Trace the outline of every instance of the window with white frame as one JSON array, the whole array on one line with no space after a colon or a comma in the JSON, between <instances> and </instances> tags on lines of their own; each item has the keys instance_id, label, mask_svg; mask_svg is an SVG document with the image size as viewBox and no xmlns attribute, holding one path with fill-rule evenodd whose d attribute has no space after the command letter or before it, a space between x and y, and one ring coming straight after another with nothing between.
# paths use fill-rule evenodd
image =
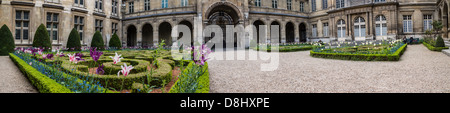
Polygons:
<instances>
[{"instance_id":1,"label":"window with white frame","mask_svg":"<svg viewBox=\"0 0 450 113\"><path fill-rule=\"evenodd\" d=\"M112 22L112 27L111 25L112 30L112 34L114 34L118 32L118 23Z\"/></svg>"},{"instance_id":2,"label":"window with white frame","mask_svg":"<svg viewBox=\"0 0 450 113\"><path fill-rule=\"evenodd\" d=\"M413 32L412 15L403 15L403 32L409 33Z\"/></svg>"},{"instance_id":3,"label":"window with white frame","mask_svg":"<svg viewBox=\"0 0 450 113\"><path fill-rule=\"evenodd\" d=\"M47 13L47 18L46 20L47 24L46 25L49 37L53 40L58 40L58 21L59 23L58 18L59 14L57 13Z\"/></svg>"},{"instance_id":4,"label":"window with white frame","mask_svg":"<svg viewBox=\"0 0 450 113\"><path fill-rule=\"evenodd\" d=\"M29 38L29 26L30 20L29 16L30 12L28 11L17 10L16 12L15 23L16 24L15 29L15 39L18 40L28 40Z\"/></svg>"},{"instance_id":5,"label":"window with white frame","mask_svg":"<svg viewBox=\"0 0 450 113\"><path fill-rule=\"evenodd\" d=\"M292 10L292 0L287 0L287 8L288 10Z\"/></svg>"},{"instance_id":6,"label":"window with white frame","mask_svg":"<svg viewBox=\"0 0 450 113\"><path fill-rule=\"evenodd\" d=\"M317 24L313 24L312 27L312 37L317 37Z\"/></svg>"},{"instance_id":7,"label":"window with white frame","mask_svg":"<svg viewBox=\"0 0 450 113\"><path fill-rule=\"evenodd\" d=\"M119 14L117 13L118 7L118 0L112 0L112 15L116 16Z\"/></svg>"},{"instance_id":8,"label":"window with white frame","mask_svg":"<svg viewBox=\"0 0 450 113\"><path fill-rule=\"evenodd\" d=\"M99 31L101 34L103 31L102 32L103 28L103 20L96 19L95 22L95 31Z\"/></svg>"},{"instance_id":9,"label":"window with white frame","mask_svg":"<svg viewBox=\"0 0 450 113\"><path fill-rule=\"evenodd\" d=\"M324 23L323 26L323 35L324 37L328 37L329 33L328 34L329 30L329 26L328 23Z\"/></svg>"},{"instance_id":10,"label":"window with white frame","mask_svg":"<svg viewBox=\"0 0 450 113\"><path fill-rule=\"evenodd\" d=\"M103 0L95 0L95 11L99 12L103 12Z\"/></svg>"},{"instance_id":11,"label":"window with white frame","mask_svg":"<svg viewBox=\"0 0 450 113\"><path fill-rule=\"evenodd\" d=\"M305 12L304 9L304 2L300 2L300 12Z\"/></svg>"},{"instance_id":12,"label":"window with white frame","mask_svg":"<svg viewBox=\"0 0 450 113\"><path fill-rule=\"evenodd\" d=\"M344 20L339 20L337 24L337 29L338 27L337 32L338 38L340 38L345 37L346 33L346 25Z\"/></svg>"},{"instance_id":13,"label":"window with white frame","mask_svg":"<svg viewBox=\"0 0 450 113\"><path fill-rule=\"evenodd\" d=\"M316 11L316 0L311 0L311 10L312 12Z\"/></svg>"},{"instance_id":14,"label":"window with white frame","mask_svg":"<svg viewBox=\"0 0 450 113\"><path fill-rule=\"evenodd\" d=\"M278 0L272 0L272 8L278 8Z\"/></svg>"},{"instance_id":15,"label":"window with white frame","mask_svg":"<svg viewBox=\"0 0 450 113\"><path fill-rule=\"evenodd\" d=\"M80 7L84 7L84 0L74 0L74 6Z\"/></svg>"},{"instance_id":16,"label":"window with white frame","mask_svg":"<svg viewBox=\"0 0 450 113\"><path fill-rule=\"evenodd\" d=\"M183 7L188 6L188 0L181 0L181 6Z\"/></svg>"},{"instance_id":17,"label":"window with white frame","mask_svg":"<svg viewBox=\"0 0 450 113\"><path fill-rule=\"evenodd\" d=\"M168 8L168 0L162 0L161 4L162 6L162 8Z\"/></svg>"},{"instance_id":18,"label":"window with white frame","mask_svg":"<svg viewBox=\"0 0 450 113\"><path fill-rule=\"evenodd\" d=\"M359 17L355 19L354 28L354 36L357 37L365 37L366 33L366 27L364 18L360 17Z\"/></svg>"},{"instance_id":19,"label":"window with white frame","mask_svg":"<svg viewBox=\"0 0 450 113\"><path fill-rule=\"evenodd\" d=\"M375 21L376 29L376 36L386 36L387 34L387 24L386 17L382 15L378 15L380 16L377 16Z\"/></svg>"},{"instance_id":20,"label":"window with white frame","mask_svg":"<svg viewBox=\"0 0 450 113\"><path fill-rule=\"evenodd\" d=\"M134 2L129 2L128 6L129 4L129 13L134 13Z\"/></svg>"},{"instance_id":21,"label":"window with white frame","mask_svg":"<svg viewBox=\"0 0 450 113\"><path fill-rule=\"evenodd\" d=\"M424 31L428 30L432 30L433 28L432 24L433 20L432 15L424 15L424 23L423 21L424 25Z\"/></svg>"},{"instance_id":22,"label":"window with white frame","mask_svg":"<svg viewBox=\"0 0 450 113\"><path fill-rule=\"evenodd\" d=\"M74 27L79 33L81 43L83 40L83 38L84 34L83 36L84 30L84 17L80 16L74 16Z\"/></svg>"},{"instance_id":23,"label":"window with white frame","mask_svg":"<svg viewBox=\"0 0 450 113\"><path fill-rule=\"evenodd\" d=\"M324 9L324 10L328 8L328 0L322 0L322 9Z\"/></svg>"},{"instance_id":24,"label":"window with white frame","mask_svg":"<svg viewBox=\"0 0 450 113\"><path fill-rule=\"evenodd\" d=\"M375 4L377 2L385 2L387 0L374 0Z\"/></svg>"},{"instance_id":25,"label":"window with white frame","mask_svg":"<svg viewBox=\"0 0 450 113\"><path fill-rule=\"evenodd\" d=\"M336 0L336 8L341 8L345 7L345 0Z\"/></svg>"},{"instance_id":26,"label":"window with white frame","mask_svg":"<svg viewBox=\"0 0 450 113\"><path fill-rule=\"evenodd\" d=\"M261 7L261 0L255 0L255 6L257 7Z\"/></svg>"},{"instance_id":27,"label":"window with white frame","mask_svg":"<svg viewBox=\"0 0 450 113\"><path fill-rule=\"evenodd\" d=\"M149 11L150 9L150 0L145 0L144 3L144 9L145 11Z\"/></svg>"}]
</instances>

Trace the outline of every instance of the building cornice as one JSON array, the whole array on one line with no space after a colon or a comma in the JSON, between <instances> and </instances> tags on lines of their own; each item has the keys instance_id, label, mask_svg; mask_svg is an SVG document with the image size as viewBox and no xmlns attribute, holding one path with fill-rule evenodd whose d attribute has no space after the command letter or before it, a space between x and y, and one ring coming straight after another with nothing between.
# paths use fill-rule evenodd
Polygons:
<instances>
[{"instance_id":1,"label":"building cornice","mask_svg":"<svg viewBox=\"0 0 450 113\"><path fill-rule=\"evenodd\" d=\"M306 18L310 18L307 16L296 15L290 14L279 13L267 12L263 12L253 11L249 11L249 14L257 14L272 15L287 16L293 17Z\"/></svg>"},{"instance_id":2,"label":"building cornice","mask_svg":"<svg viewBox=\"0 0 450 113\"><path fill-rule=\"evenodd\" d=\"M43 4L43 7L46 8L52 8L59 9L63 10L64 8L64 7L60 5L48 4Z\"/></svg>"},{"instance_id":3,"label":"building cornice","mask_svg":"<svg viewBox=\"0 0 450 113\"><path fill-rule=\"evenodd\" d=\"M31 2L17 1L11 1L10 4L12 5L16 5L29 6L33 6L36 4Z\"/></svg>"},{"instance_id":4,"label":"building cornice","mask_svg":"<svg viewBox=\"0 0 450 113\"><path fill-rule=\"evenodd\" d=\"M334 9L327 12L328 13L333 13L342 11L347 10L359 8L368 7L380 6L391 5L399 5L399 3L397 2L386 2L382 3L371 3L359 5L352 6L336 9Z\"/></svg>"},{"instance_id":5,"label":"building cornice","mask_svg":"<svg viewBox=\"0 0 450 113\"><path fill-rule=\"evenodd\" d=\"M154 17L163 16L175 15L188 14L197 14L197 12L195 11L186 11L182 12L175 12L165 13L153 14L147 15L137 16L125 18L123 19L124 21L129 20L144 18Z\"/></svg>"}]
</instances>

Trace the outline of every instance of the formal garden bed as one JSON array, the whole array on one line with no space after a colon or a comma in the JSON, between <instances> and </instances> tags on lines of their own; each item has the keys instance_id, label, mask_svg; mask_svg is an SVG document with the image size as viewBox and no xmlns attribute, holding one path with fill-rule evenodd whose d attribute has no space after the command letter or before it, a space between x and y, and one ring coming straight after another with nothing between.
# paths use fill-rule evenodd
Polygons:
<instances>
[{"instance_id":1,"label":"formal garden bed","mask_svg":"<svg viewBox=\"0 0 450 113\"><path fill-rule=\"evenodd\" d=\"M344 60L367 61L396 61L400 60L401 55L405 52L407 45L399 40L398 40L393 41L370 42L352 42L338 43L336 47L336 45L331 45L314 49L310 51L310 55L313 57L321 58L336 59Z\"/></svg>"},{"instance_id":2,"label":"formal garden bed","mask_svg":"<svg viewBox=\"0 0 450 113\"><path fill-rule=\"evenodd\" d=\"M252 49L257 51L274 52L290 52L303 51L312 50L314 48L319 47L323 45L323 43L291 43L289 44L282 44L278 45L266 44L258 44L257 46L253 46Z\"/></svg>"}]
</instances>

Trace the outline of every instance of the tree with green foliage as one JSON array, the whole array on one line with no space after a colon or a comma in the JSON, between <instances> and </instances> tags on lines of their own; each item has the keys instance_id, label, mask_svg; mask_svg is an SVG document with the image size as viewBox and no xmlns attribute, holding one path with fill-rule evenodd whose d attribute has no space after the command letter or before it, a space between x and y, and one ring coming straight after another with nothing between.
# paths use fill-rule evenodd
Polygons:
<instances>
[{"instance_id":1,"label":"tree with green foliage","mask_svg":"<svg viewBox=\"0 0 450 113\"><path fill-rule=\"evenodd\" d=\"M436 41L435 46L436 47L445 47L445 44L443 38L440 36L439 35Z\"/></svg>"},{"instance_id":2,"label":"tree with green foliage","mask_svg":"<svg viewBox=\"0 0 450 113\"><path fill-rule=\"evenodd\" d=\"M442 30L443 26L441 21L433 21L432 25L433 27L433 31L434 29L435 34L433 38L433 39L437 37L437 33L438 35L441 30Z\"/></svg>"},{"instance_id":3,"label":"tree with green foliage","mask_svg":"<svg viewBox=\"0 0 450 113\"><path fill-rule=\"evenodd\" d=\"M104 41L100 32L98 31L96 31L91 42L91 47L95 47L100 50L103 50L105 46L104 43Z\"/></svg>"},{"instance_id":4,"label":"tree with green foliage","mask_svg":"<svg viewBox=\"0 0 450 113\"><path fill-rule=\"evenodd\" d=\"M10 53L14 52L15 45L14 42L13 36L9 28L5 25L3 25L0 29L0 56L4 56L9 54Z\"/></svg>"},{"instance_id":5,"label":"tree with green foliage","mask_svg":"<svg viewBox=\"0 0 450 113\"><path fill-rule=\"evenodd\" d=\"M115 49L120 49L122 47L121 42L117 34L115 32L110 40L109 45L109 47L117 48Z\"/></svg>"},{"instance_id":6,"label":"tree with green foliage","mask_svg":"<svg viewBox=\"0 0 450 113\"><path fill-rule=\"evenodd\" d=\"M69 36L66 46L71 51L73 47L74 52L75 51L80 51L81 49L81 45L80 36L78 32L75 28L73 28L69 35Z\"/></svg>"},{"instance_id":7,"label":"tree with green foliage","mask_svg":"<svg viewBox=\"0 0 450 113\"><path fill-rule=\"evenodd\" d=\"M51 48L52 44L47 30L44 24L41 24L36 31L36 33L35 33L33 42L32 46L35 47L42 48L47 51Z\"/></svg>"}]
</instances>

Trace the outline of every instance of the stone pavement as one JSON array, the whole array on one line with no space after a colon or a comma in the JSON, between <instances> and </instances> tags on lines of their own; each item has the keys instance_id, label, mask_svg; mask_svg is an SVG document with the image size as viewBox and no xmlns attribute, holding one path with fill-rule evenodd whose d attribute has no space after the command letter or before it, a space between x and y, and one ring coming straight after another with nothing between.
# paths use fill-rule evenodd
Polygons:
<instances>
[{"instance_id":1,"label":"stone pavement","mask_svg":"<svg viewBox=\"0 0 450 113\"><path fill-rule=\"evenodd\" d=\"M22 74L15 64L11 60L9 57L10 56L0 56L0 65L1 63L0 70L0 93L39 93L29 81L26 76Z\"/></svg>"}]
</instances>

